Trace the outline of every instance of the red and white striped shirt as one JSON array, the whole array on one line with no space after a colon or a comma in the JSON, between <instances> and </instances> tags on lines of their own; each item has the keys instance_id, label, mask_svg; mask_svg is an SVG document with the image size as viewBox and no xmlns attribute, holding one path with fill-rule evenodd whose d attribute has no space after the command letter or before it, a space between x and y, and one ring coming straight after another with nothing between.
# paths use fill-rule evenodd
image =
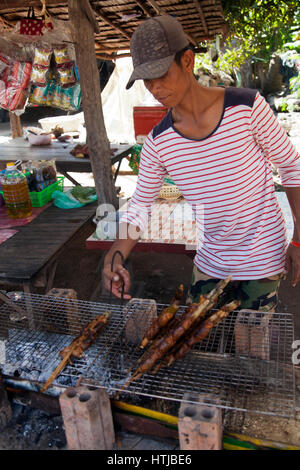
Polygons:
<instances>
[{"instance_id":1,"label":"red and white striped shirt","mask_svg":"<svg viewBox=\"0 0 300 470\"><path fill-rule=\"evenodd\" d=\"M205 138L196 140L184 137L173 126L171 112L150 132L143 146L140 162L138 182L127 213L123 216L122 220L145 229L152 204L158 195L164 178L168 173L192 208L202 207L204 220L201 232L202 243L198 247L194 262L201 271L216 278L224 278L231 274L233 280L257 279L266 277L282 272L284 267L286 244L286 235L284 219L276 197L272 174L272 164L278 169L284 187L300 187L300 156L279 124L265 99L256 90L227 87L225 91L224 108L219 123L212 133Z\"/></svg>"}]
</instances>

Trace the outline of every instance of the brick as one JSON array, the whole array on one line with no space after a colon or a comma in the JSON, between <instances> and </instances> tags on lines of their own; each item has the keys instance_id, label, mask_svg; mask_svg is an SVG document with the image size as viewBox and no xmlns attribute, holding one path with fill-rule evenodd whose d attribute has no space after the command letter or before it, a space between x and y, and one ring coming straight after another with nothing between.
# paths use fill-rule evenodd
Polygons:
<instances>
[{"instance_id":1,"label":"brick","mask_svg":"<svg viewBox=\"0 0 300 470\"><path fill-rule=\"evenodd\" d=\"M252 310L248 310L244 309L239 312L237 317L234 330L235 342L235 351L237 355L246 356L248 357L250 352L250 337L251 327L249 323L249 318L252 313Z\"/></svg>"},{"instance_id":2,"label":"brick","mask_svg":"<svg viewBox=\"0 0 300 470\"><path fill-rule=\"evenodd\" d=\"M214 405L208 403L218 403L208 395L197 395L192 397L194 401L198 400L198 403L182 403L179 412L178 426L180 449L183 450L222 450L222 414L221 409ZM184 397L185 400L191 400L190 394L186 394Z\"/></svg>"},{"instance_id":3,"label":"brick","mask_svg":"<svg viewBox=\"0 0 300 470\"><path fill-rule=\"evenodd\" d=\"M270 321L272 317L272 313L267 313L245 309L240 311L237 317L234 333L235 335L235 346L236 354L251 357L260 358L266 360L270 360Z\"/></svg>"},{"instance_id":4,"label":"brick","mask_svg":"<svg viewBox=\"0 0 300 470\"><path fill-rule=\"evenodd\" d=\"M263 313L253 312L250 318L251 325L250 342L250 357L257 357L266 360L270 360L270 321L273 313Z\"/></svg>"},{"instance_id":5,"label":"brick","mask_svg":"<svg viewBox=\"0 0 300 470\"><path fill-rule=\"evenodd\" d=\"M106 391L102 389L94 389L90 387L81 386L74 388L70 388L60 395L59 401L65 428L67 442L69 450L112 450L115 440L115 436L110 401Z\"/></svg>"},{"instance_id":6,"label":"brick","mask_svg":"<svg viewBox=\"0 0 300 470\"><path fill-rule=\"evenodd\" d=\"M152 320L157 317L157 307L155 299L141 299L133 298L128 302L123 310L123 315L128 315L128 319L125 326L125 338L127 342L132 344L139 345L150 325Z\"/></svg>"},{"instance_id":7,"label":"brick","mask_svg":"<svg viewBox=\"0 0 300 470\"><path fill-rule=\"evenodd\" d=\"M49 296L53 296L64 300L63 307L61 313L65 315L68 326L68 330L69 334L74 335L78 335L81 328L81 326L78 314L78 309L77 294L75 290L71 289L53 288L45 295Z\"/></svg>"}]
</instances>

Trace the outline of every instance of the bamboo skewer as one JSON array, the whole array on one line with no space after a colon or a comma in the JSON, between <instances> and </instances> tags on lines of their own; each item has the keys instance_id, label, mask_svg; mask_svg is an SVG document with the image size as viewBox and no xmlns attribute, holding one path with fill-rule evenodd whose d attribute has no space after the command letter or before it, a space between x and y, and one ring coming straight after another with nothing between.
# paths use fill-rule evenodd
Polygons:
<instances>
[{"instance_id":1,"label":"bamboo skewer","mask_svg":"<svg viewBox=\"0 0 300 470\"><path fill-rule=\"evenodd\" d=\"M170 306L165 308L161 313L158 318L154 318L151 324L140 344L140 348L145 348L149 342L157 336L162 328L166 326L174 317L178 310L183 293L184 289L182 283L176 292L174 297L171 301Z\"/></svg>"},{"instance_id":2,"label":"bamboo skewer","mask_svg":"<svg viewBox=\"0 0 300 470\"><path fill-rule=\"evenodd\" d=\"M167 334L157 341L155 351L153 345L151 345L149 355L146 353L142 357L142 361L140 360L136 361L135 366L142 362L131 377L127 381L118 393L117 396L119 396L120 392L134 381L140 377L145 373L150 371L158 361L162 359L164 355L168 353L192 326L210 310L215 306L218 299L224 289L231 280L231 276L229 276L225 279L220 281L212 291L208 293L205 297L201 299L200 303L189 308L188 312L184 315L177 325L176 321L174 327L167 330ZM130 370L134 369L133 365Z\"/></svg>"},{"instance_id":3,"label":"bamboo skewer","mask_svg":"<svg viewBox=\"0 0 300 470\"><path fill-rule=\"evenodd\" d=\"M83 330L82 334L74 339L71 344L64 349L59 353L63 358L59 364L48 379L42 388L40 392L45 392L57 377L67 364L71 362L72 357L82 357L84 350L88 349L88 348L99 334L107 323L110 315L110 311L106 311L106 312L90 322Z\"/></svg>"},{"instance_id":4,"label":"bamboo skewer","mask_svg":"<svg viewBox=\"0 0 300 470\"><path fill-rule=\"evenodd\" d=\"M194 331L190 333L188 337L181 342L170 351L163 361L164 365L159 364L155 370L156 373L161 367L168 366L168 367L173 364L175 360L181 358L190 350L193 345L200 342L207 337L211 329L219 323L225 318L240 305L241 301L234 301L228 304L227 304L220 309L212 315L200 323L199 327Z\"/></svg>"}]
</instances>

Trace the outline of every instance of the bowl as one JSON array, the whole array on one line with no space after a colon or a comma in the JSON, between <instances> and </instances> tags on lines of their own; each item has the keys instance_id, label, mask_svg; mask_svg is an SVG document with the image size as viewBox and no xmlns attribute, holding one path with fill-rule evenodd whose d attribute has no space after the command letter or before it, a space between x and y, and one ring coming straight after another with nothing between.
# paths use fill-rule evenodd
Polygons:
<instances>
[{"instance_id":1,"label":"bowl","mask_svg":"<svg viewBox=\"0 0 300 470\"><path fill-rule=\"evenodd\" d=\"M52 144L51 143L52 139L51 138L51 134L41 134L37 135L30 133L28 135L28 140L31 145L35 145L39 146Z\"/></svg>"}]
</instances>

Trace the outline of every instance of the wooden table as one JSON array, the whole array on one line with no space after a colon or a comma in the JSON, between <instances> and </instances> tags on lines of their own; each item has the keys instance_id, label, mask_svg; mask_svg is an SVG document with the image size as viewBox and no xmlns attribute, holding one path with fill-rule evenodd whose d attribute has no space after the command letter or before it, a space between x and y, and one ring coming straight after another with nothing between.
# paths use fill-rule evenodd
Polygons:
<instances>
[{"instance_id":1,"label":"wooden table","mask_svg":"<svg viewBox=\"0 0 300 470\"><path fill-rule=\"evenodd\" d=\"M184 199L173 201L168 201L159 199L153 204L152 215L148 227L148 232L144 233L139 241L134 247L134 251L141 252L145 252L149 251L166 253L183 254L194 257L197 243L196 228L196 223L191 211L190 207ZM115 241L103 236L101 230L97 229L86 241L86 247L89 249L104 250L108 250ZM125 206L121 208L121 214L126 210Z\"/></svg>"},{"instance_id":2,"label":"wooden table","mask_svg":"<svg viewBox=\"0 0 300 470\"><path fill-rule=\"evenodd\" d=\"M169 225L173 219L172 231L165 237L158 237L152 238L143 235L139 242L134 246L134 251L141 252L145 252L149 251L179 254L186 254L190 256L195 256L197 242L196 223L194 218L189 210L187 210L189 206L187 202L183 199L175 201L166 201L159 199L153 204L158 206L161 205L166 205L166 214L160 222L160 226ZM287 231L287 238L289 242L293 234L293 219L287 198L285 192L276 192L276 196L284 217ZM110 239L108 236L103 237L100 230L96 230L86 241L86 248L94 250L108 250L114 242L114 239ZM149 233L157 232L158 224L155 220L152 226L152 230L148 228ZM175 217L175 209L180 209ZM183 236L180 235L180 231L183 227ZM121 211L127 210L124 205ZM180 217L179 220L177 217L178 213Z\"/></svg>"},{"instance_id":3,"label":"wooden table","mask_svg":"<svg viewBox=\"0 0 300 470\"><path fill-rule=\"evenodd\" d=\"M46 209L27 225L16 228L18 232L0 245L0 284L9 285L22 285L24 292L29 292L32 285L46 287L45 292L50 290L54 279L58 258L67 243L92 219L96 212L97 202L95 202L77 209L63 210L52 205Z\"/></svg>"},{"instance_id":4,"label":"wooden table","mask_svg":"<svg viewBox=\"0 0 300 470\"><path fill-rule=\"evenodd\" d=\"M0 161L6 162L20 159L24 162L31 160L48 160L55 159L57 170L67 178L74 184L79 185L77 181L68 174L68 172L92 172L91 164L89 158L77 158L71 155L70 152L78 142L76 138L72 143L60 142L55 140L48 146L31 146L28 141L21 137L22 138L10 139L9 141L0 143ZM131 152L132 145L124 144L111 144L111 151L114 151L111 156L111 165L118 164L114 176L114 181L117 178L122 160Z\"/></svg>"},{"instance_id":5,"label":"wooden table","mask_svg":"<svg viewBox=\"0 0 300 470\"><path fill-rule=\"evenodd\" d=\"M195 221L191 217L191 212L186 212L184 217L178 218L175 215L175 208L179 209L179 216L182 209L187 208L187 204L184 200L172 202L168 202L163 200L159 200L154 203L158 206L165 206L165 210L162 211L161 217L157 217L152 212L152 218L148 227L149 232L143 234L143 239L142 237L132 250L135 252L152 252L176 255L185 255L191 258L195 256L197 243L196 238L196 228ZM86 241L86 248L92 250L98 250L102 251L97 270L98 274L102 272L103 262L106 252L111 247L115 240L102 235L101 230L96 230ZM101 295L106 294L105 289L98 278L95 284L90 300L95 301L100 293L100 289L102 289ZM127 261L129 270L132 270L130 258ZM140 289L139 282L135 280L136 288ZM161 230L162 227L168 230ZM151 234L150 238L147 236Z\"/></svg>"}]
</instances>

